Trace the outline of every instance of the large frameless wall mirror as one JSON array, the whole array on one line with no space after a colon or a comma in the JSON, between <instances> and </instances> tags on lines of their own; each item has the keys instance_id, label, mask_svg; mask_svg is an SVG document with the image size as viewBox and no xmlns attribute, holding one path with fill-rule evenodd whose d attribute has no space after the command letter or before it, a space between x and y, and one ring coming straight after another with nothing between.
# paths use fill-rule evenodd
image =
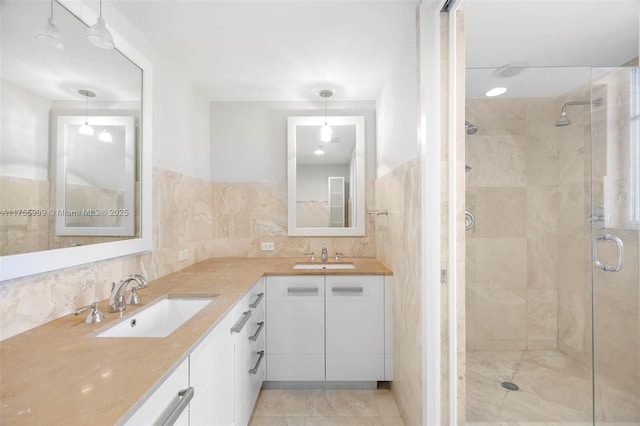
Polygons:
<instances>
[{"instance_id":1,"label":"large frameless wall mirror","mask_svg":"<svg viewBox=\"0 0 640 426\"><path fill-rule=\"evenodd\" d=\"M356 116L328 117L327 121L332 130L332 135L330 141L322 141L321 130L325 122L325 117L289 117L288 122L288 235L293 236L365 236L365 177L364 162L365 158L364 117Z\"/></svg>"},{"instance_id":2,"label":"large frameless wall mirror","mask_svg":"<svg viewBox=\"0 0 640 426\"><path fill-rule=\"evenodd\" d=\"M88 42L86 35L88 24L96 21L97 14L84 3L70 0L48 1L3 0L0 4L2 64L1 71L0 206L0 280L4 280L150 250L152 245L151 234L151 64L119 34L111 27L116 49L100 49ZM64 50L42 44L33 35L46 24L51 13L66 43Z\"/></svg>"}]
</instances>

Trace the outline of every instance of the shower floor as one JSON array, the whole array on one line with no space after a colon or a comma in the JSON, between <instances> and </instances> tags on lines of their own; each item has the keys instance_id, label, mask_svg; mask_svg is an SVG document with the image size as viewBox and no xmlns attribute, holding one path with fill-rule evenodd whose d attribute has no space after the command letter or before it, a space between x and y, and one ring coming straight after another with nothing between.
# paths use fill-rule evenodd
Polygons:
<instances>
[{"instance_id":1,"label":"shower floor","mask_svg":"<svg viewBox=\"0 0 640 426\"><path fill-rule=\"evenodd\" d=\"M552 425L590 425L592 414L592 392L591 369L559 351L467 351L466 358L467 392L466 397L466 417L467 425ZM600 379L596 388L596 417L599 422L618 425L640 425L640 396L630 394L617 389L610 383ZM511 382L519 386L519 391L510 391L500 386L503 381Z\"/></svg>"}]
</instances>

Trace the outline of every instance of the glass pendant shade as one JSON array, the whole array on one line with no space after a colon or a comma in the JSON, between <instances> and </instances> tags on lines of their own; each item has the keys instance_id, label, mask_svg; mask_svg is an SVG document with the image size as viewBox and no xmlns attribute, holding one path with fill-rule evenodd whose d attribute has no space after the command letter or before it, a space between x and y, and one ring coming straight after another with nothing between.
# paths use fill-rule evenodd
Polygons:
<instances>
[{"instance_id":1,"label":"glass pendant shade","mask_svg":"<svg viewBox=\"0 0 640 426\"><path fill-rule=\"evenodd\" d=\"M114 42L113 37L109 31L106 27L105 22L102 17L98 17L96 23L89 28L86 35L90 43L97 47L105 49L114 49Z\"/></svg>"},{"instance_id":2,"label":"glass pendant shade","mask_svg":"<svg viewBox=\"0 0 640 426\"><path fill-rule=\"evenodd\" d=\"M66 49L66 44L65 39L63 35L59 30L56 25L53 16L50 16L46 25L39 31L34 35L40 42L49 47L59 49Z\"/></svg>"},{"instance_id":3,"label":"glass pendant shade","mask_svg":"<svg viewBox=\"0 0 640 426\"><path fill-rule=\"evenodd\" d=\"M319 155L324 155L325 151L324 151L322 146L321 145L314 151L314 155L321 156Z\"/></svg>"},{"instance_id":4,"label":"glass pendant shade","mask_svg":"<svg viewBox=\"0 0 640 426\"><path fill-rule=\"evenodd\" d=\"M78 132L83 135L92 136L94 135L94 130L89 124L88 126L88 122L86 122L79 128Z\"/></svg>"},{"instance_id":5,"label":"glass pendant shade","mask_svg":"<svg viewBox=\"0 0 640 426\"><path fill-rule=\"evenodd\" d=\"M330 142L332 139L332 129L325 121L325 123L321 129L321 136L320 138L322 142Z\"/></svg>"},{"instance_id":6,"label":"glass pendant shade","mask_svg":"<svg viewBox=\"0 0 640 426\"><path fill-rule=\"evenodd\" d=\"M102 142L106 142L110 143L114 141L113 140L111 134L105 129L99 134L98 139L98 140Z\"/></svg>"}]
</instances>

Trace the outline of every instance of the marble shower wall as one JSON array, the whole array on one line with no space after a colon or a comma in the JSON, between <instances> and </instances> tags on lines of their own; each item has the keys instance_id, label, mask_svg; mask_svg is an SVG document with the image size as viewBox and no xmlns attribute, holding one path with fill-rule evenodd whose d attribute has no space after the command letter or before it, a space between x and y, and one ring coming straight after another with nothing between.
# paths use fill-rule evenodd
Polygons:
<instances>
[{"instance_id":1,"label":"marble shower wall","mask_svg":"<svg viewBox=\"0 0 640 426\"><path fill-rule=\"evenodd\" d=\"M557 271L559 218L558 213L558 178L564 170L560 163L561 148L558 143L557 129L554 124L558 110L556 99L537 98L533 99L468 99L466 105L466 119L479 127L476 134L466 136L466 161L473 169L466 173L466 208L475 214L475 227L466 232L466 303L467 321L466 344L468 350L537 350L557 348L558 320L558 290Z\"/></svg>"},{"instance_id":2,"label":"marble shower wall","mask_svg":"<svg viewBox=\"0 0 640 426\"><path fill-rule=\"evenodd\" d=\"M420 234L421 230L420 213L420 166L418 160L411 160L375 181L375 209L388 209L388 215L375 216L375 233L376 257L394 271L394 330L394 370L393 393L402 417L407 425L422 424L422 400L421 361L422 357L421 330L421 251Z\"/></svg>"}]
</instances>

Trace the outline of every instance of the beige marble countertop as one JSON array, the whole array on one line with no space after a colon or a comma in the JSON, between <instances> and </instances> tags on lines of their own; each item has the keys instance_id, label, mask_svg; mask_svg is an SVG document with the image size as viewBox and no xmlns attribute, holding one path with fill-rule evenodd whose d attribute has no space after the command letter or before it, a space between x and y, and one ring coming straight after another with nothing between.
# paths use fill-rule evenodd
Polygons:
<instances>
[{"instance_id":1,"label":"beige marble countertop","mask_svg":"<svg viewBox=\"0 0 640 426\"><path fill-rule=\"evenodd\" d=\"M349 270L292 270L295 262L306 262L309 258L214 258L151 282L149 287L138 292L143 302L136 307L128 306L123 315L127 315L168 294L190 295L218 295L214 301L166 338L95 338L91 334L121 318L119 314L108 313L108 300L100 301L100 309L106 316L106 320L98 324L84 324L85 313L79 316L68 315L8 339L0 342L0 424L54 425L115 424L139 400L175 365L185 357L204 334L264 275L392 274L386 266L373 258L343 258L340 262L353 262L357 268Z\"/></svg>"}]
</instances>

